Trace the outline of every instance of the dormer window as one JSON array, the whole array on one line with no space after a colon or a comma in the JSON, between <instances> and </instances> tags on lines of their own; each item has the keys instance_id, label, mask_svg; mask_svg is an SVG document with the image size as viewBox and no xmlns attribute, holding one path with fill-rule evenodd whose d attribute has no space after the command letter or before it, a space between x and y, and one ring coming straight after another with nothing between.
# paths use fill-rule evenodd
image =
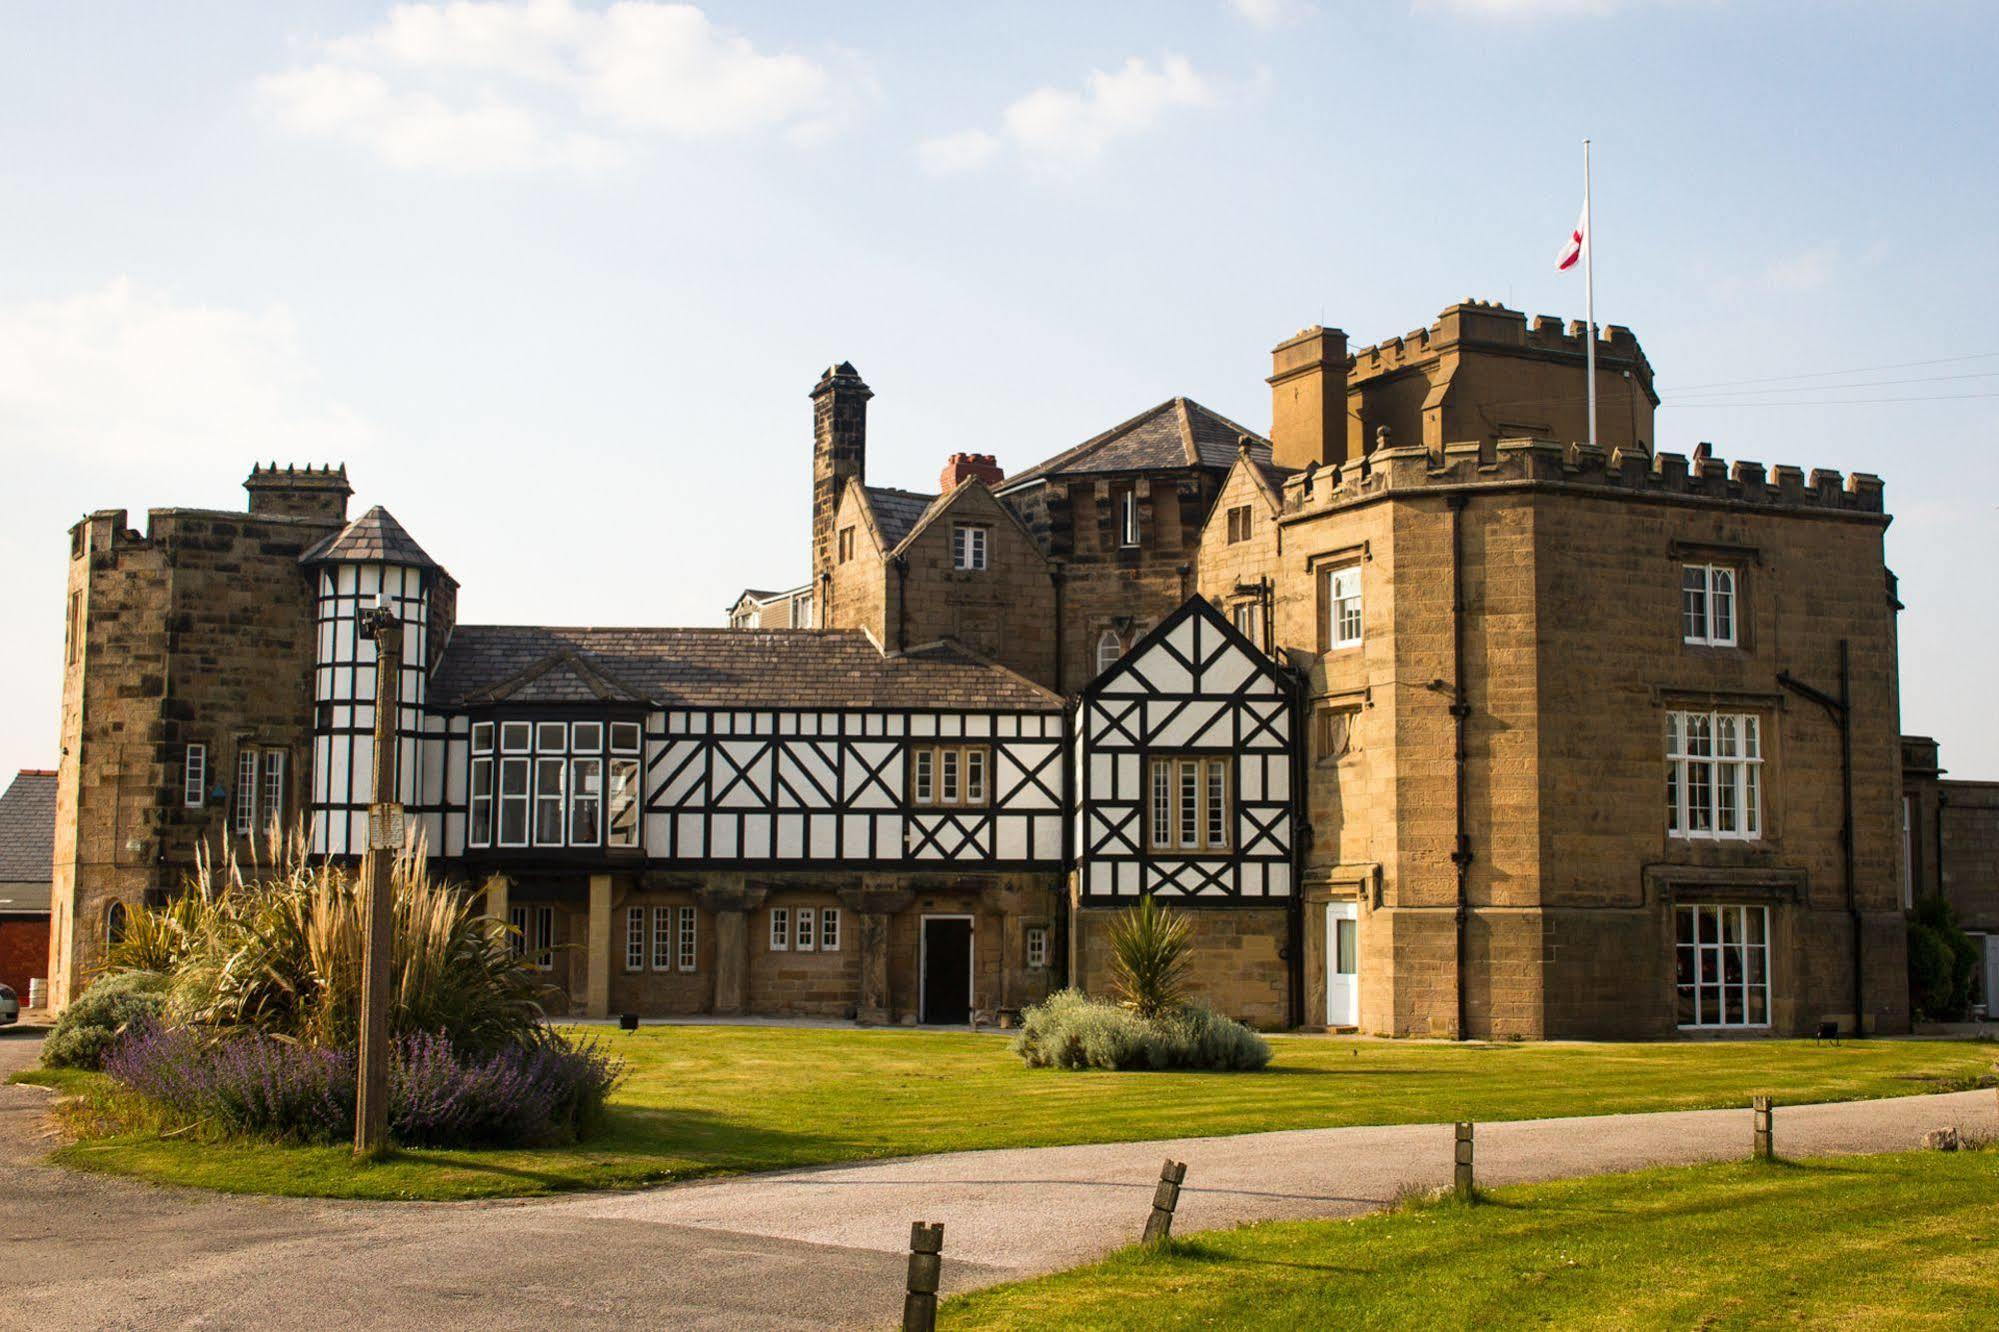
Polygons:
<instances>
[{"instance_id":1,"label":"dormer window","mask_svg":"<svg viewBox=\"0 0 1999 1332\"><path fill-rule=\"evenodd\" d=\"M985 525L959 524L954 527L954 567L961 571L982 571L987 569L989 530Z\"/></svg>"}]
</instances>

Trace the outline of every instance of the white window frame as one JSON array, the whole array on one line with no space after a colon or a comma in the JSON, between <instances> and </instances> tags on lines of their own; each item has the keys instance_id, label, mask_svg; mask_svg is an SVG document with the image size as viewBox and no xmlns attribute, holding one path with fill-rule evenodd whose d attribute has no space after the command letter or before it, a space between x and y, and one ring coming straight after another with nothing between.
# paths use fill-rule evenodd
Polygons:
<instances>
[{"instance_id":1,"label":"white window frame","mask_svg":"<svg viewBox=\"0 0 1999 1332\"><path fill-rule=\"evenodd\" d=\"M480 722L472 725L470 744L471 758L468 777L467 840L469 847L486 848L491 846L495 835L497 810L495 761L493 757L494 737L494 723Z\"/></svg>"},{"instance_id":2,"label":"white window frame","mask_svg":"<svg viewBox=\"0 0 1999 1332\"><path fill-rule=\"evenodd\" d=\"M1687 563L1682 566L1682 642L1691 645L1733 647L1739 643L1740 600L1738 571L1732 565Z\"/></svg>"},{"instance_id":3,"label":"white window frame","mask_svg":"<svg viewBox=\"0 0 1999 1332\"><path fill-rule=\"evenodd\" d=\"M530 845L533 829L532 760L524 754L504 755L498 760L495 799L496 816L494 827L495 844L504 848L523 848ZM519 812L519 836L513 839L506 837L507 817L510 804ZM518 772L521 776L519 794L509 794L507 777L510 772Z\"/></svg>"},{"instance_id":4,"label":"white window frame","mask_svg":"<svg viewBox=\"0 0 1999 1332\"><path fill-rule=\"evenodd\" d=\"M260 826L268 833L281 835L285 804L286 785L285 781L286 751L279 749L265 749L260 756Z\"/></svg>"},{"instance_id":5,"label":"white window frame","mask_svg":"<svg viewBox=\"0 0 1999 1332\"><path fill-rule=\"evenodd\" d=\"M1122 492L1120 502L1120 548L1131 549L1140 547L1142 543L1137 490L1133 488Z\"/></svg>"},{"instance_id":6,"label":"white window frame","mask_svg":"<svg viewBox=\"0 0 1999 1332\"><path fill-rule=\"evenodd\" d=\"M819 913L819 950L823 952L838 952L841 947L841 909L836 907L823 907Z\"/></svg>"},{"instance_id":7,"label":"white window frame","mask_svg":"<svg viewBox=\"0 0 1999 1332\"><path fill-rule=\"evenodd\" d=\"M1229 756L1177 754L1150 757L1147 776L1148 806L1147 847L1153 853L1211 856L1228 854L1233 844L1233 775Z\"/></svg>"},{"instance_id":8,"label":"white window frame","mask_svg":"<svg viewBox=\"0 0 1999 1332\"><path fill-rule=\"evenodd\" d=\"M655 972L671 971L674 958L673 908L668 906L656 906L651 909L651 924L650 965Z\"/></svg>"},{"instance_id":9,"label":"white window frame","mask_svg":"<svg viewBox=\"0 0 1999 1332\"><path fill-rule=\"evenodd\" d=\"M792 606L793 616L793 627L797 628L808 629L813 627L814 609L814 597L809 592L795 599Z\"/></svg>"},{"instance_id":10,"label":"white window frame","mask_svg":"<svg viewBox=\"0 0 1999 1332\"><path fill-rule=\"evenodd\" d=\"M646 908L639 906L629 906L626 913L626 943L625 970L627 974L640 972L644 969L646 956Z\"/></svg>"},{"instance_id":11,"label":"white window frame","mask_svg":"<svg viewBox=\"0 0 1999 1332\"><path fill-rule=\"evenodd\" d=\"M1116 664L1124 655L1124 645L1120 636L1115 630L1107 629L1099 636L1096 647L1096 659L1097 673L1102 674Z\"/></svg>"},{"instance_id":12,"label":"white window frame","mask_svg":"<svg viewBox=\"0 0 1999 1332\"><path fill-rule=\"evenodd\" d=\"M605 831L603 821L604 804L603 759L596 754L569 758L568 763L565 830L568 846L590 848L602 845ZM595 824L593 836L579 836L578 820L588 811ZM594 785L594 792L586 789Z\"/></svg>"},{"instance_id":13,"label":"white window frame","mask_svg":"<svg viewBox=\"0 0 1999 1332\"><path fill-rule=\"evenodd\" d=\"M1771 1026L1771 946L1769 910L1766 906L1729 903L1678 903L1674 908L1675 1016L1681 1030L1764 1029ZM1731 999L1738 1002L1739 1017L1731 1017Z\"/></svg>"},{"instance_id":14,"label":"white window frame","mask_svg":"<svg viewBox=\"0 0 1999 1332\"><path fill-rule=\"evenodd\" d=\"M1025 954L1026 966L1031 970L1042 970L1048 966L1048 953L1049 931L1047 926L1031 925L1025 928Z\"/></svg>"},{"instance_id":15,"label":"white window frame","mask_svg":"<svg viewBox=\"0 0 1999 1332\"><path fill-rule=\"evenodd\" d=\"M926 743L913 746L910 755L912 770L909 799L912 806L923 808L983 808L990 802L991 748L986 743L946 744Z\"/></svg>"},{"instance_id":16,"label":"white window frame","mask_svg":"<svg viewBox=\"0 0 1999 1332\"><path fill-rule=\"evenodd\" d=\"M960 523L955 525L953 534L954 568L960 571L985 571L988 567L988 557L990 528L982 524Z\"/></svg>"},{"instance_id":17,"label":"white window frame","mask_svg":"<svg viewBox=\"0 0 1999 1332\"><path fill-rule=\"evenodd\" d=\"M643 817L641 789L642 765L638 757L613 755L608 761L603 824L604 844L612 848L630 848L639 846ZM620 833L617 825L621 816L628 816L626 829Z\"/></svg>"},{"instance_id":18,"label":"white window frame","mask_svg":"<svg viewBox=\"0 0 1999 1332\"><path fill-rule=\"evenodd\" d=\"M188 744L185 751L183 769L183 804L187 807L200 807L205 803L207 775L206 762L206 746L202 744Z\"/></svg>"},{"instance_id":19,"label":"white window frame","mask_svg":"<svg viewBox=\"0 0 1999 1332\"><path fill-rule=\"evenodd\" d=\"M232 824L235 833L245 836L253 834L256 829L256 815L259 765L257 750L245 744L238 752L236 788L234 794Z\"/></svg>"},{"instance_id":20,"label":"white window frame","mask_svg":"<svg viewBox=\"0 0 1999 1332\"><path fill-rule=\"evenodd\" d=\"M1763 837L1762 774L1765 753L1760 715L1749 713L1674 710L1666 714L1667 832L1674 839L1753 841Z\"/></svg>"},{"instance_id":21,"label":"white window frame","mask_svg":"<svg viewBox=\"0 0 1999 1332\"><path fill-rule=\"evenodd\" d=\"M1330 567L1323 571L1324 637L1329 651L1361 646L1364 641L1364 608L1362 566L1356 562Z\"/></svg>"},{"instance_id":22,"label":"white window frame","mask_svg":"<svg viewBox=\"0 0 1999 1332\"><path fill-rule=\"evenodd\" d=\"M678 970L690 973L696 971L698 966L698 941L696 908L692 906L680 906L675 909L677 914L676 937L677 962Z\"/></svg>"},{"instance_id":23,"label":"white window frame","mask_svg":"<svg viewBox=\"0 0 1999 1332\"><path fill-rule=\"evenodd\" d=\"M568 759L559 751L537 752L533 761L532 777L531 832L534 845L539 848L559 848L567 844L567 813ZM552 838L543 836L544 806L553 806L557 832ZM543 778L546 771L552 771L557 775L553 792L543 790Z\"/></svg>"},{"instance_id":24,"label":"white window frame","mask_svg":"<svg viewBox=\"0 0 1999 1332\"><path fill-rule=\"evenodd\" d=\"M1252 598L1236 602L1230 608L1230 620L1233 627L1246 638L1260 647L1262 639L1260 625L1262 606L1261 600Z\"/></svg>"},{"instance_id":25,"label":"white window frame","mask_svg":"<svg viewBox=\"0 0 1999 1332\"><path fill-rule=\"evenodd\" d=\"M795 909L793 924L793 951L804 952L816 951L817 913L814 907L802 906Z\"/></svg>"},{"instance_id":26,"label":"white window frame","mask_svg":"<svg viewBox=\"0 0 1999 1332\"><path fill-rule=\"evenodd\" d=\"M769 930L769 952L790 951L790 909L785 907L774 907L770 909Z\"/></svg>"}]
</instances>

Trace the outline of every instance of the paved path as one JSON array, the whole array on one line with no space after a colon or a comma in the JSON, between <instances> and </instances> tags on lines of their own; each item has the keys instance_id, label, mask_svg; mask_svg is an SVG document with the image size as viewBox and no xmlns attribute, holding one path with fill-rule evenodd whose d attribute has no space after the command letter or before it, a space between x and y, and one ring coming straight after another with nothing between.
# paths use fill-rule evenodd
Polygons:
<instances>
[{"instance_id":1,"label":"paved path","mask_svg":"<svg viewBox=\"0 0 1999 1332\"><path fill-rule=\"evenodd\" d=\"M1190 1163L1176 1229L1179 1233L1246 1220L1356 1214L1449 1179L1451 1128L1437 1125L1348 1128L1127 1144L967 1153L760 1176L629 1193L507 1203L369 1204L224 1197L73 1174L39 1165L44 1092L0 1085L0 1308L9 1327L285 1326L298 1328L604 1326L642 1322L680 1327L763 1328L887 1325L895 1320L910 1219L945 1222L947 1289L961 1289L1078 1263L1137 1237L1162 1157ZM1483 1124L1477 1141L1481 1181L1494 1184L1743 1156L1749 1143L1747 1109ZM1986 1091L1779 1110L1778 1150L1791 1155L1902 1150L1940 1124L1999 1135L1999 1100ZM0 1033L0 1076L32 1061L36 1042Z\"/></svg>"}]
</instances>

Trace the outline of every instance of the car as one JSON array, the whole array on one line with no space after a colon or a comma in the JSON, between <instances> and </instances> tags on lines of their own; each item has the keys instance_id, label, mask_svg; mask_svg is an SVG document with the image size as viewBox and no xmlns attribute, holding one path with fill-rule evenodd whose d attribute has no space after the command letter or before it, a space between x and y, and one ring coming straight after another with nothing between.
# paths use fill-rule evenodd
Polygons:
<instances>
[{"instance_id":1,"label":"car","mask_svg":"<svg viewBox=\"0 0 1999 1332\"><path fill-rule=\"evenodd\" d=\"M8 986L0 984L0 1025L8 1025L18 1022L20 1014L20 1004L14 991Z\"/></svg>"}]
</instances>

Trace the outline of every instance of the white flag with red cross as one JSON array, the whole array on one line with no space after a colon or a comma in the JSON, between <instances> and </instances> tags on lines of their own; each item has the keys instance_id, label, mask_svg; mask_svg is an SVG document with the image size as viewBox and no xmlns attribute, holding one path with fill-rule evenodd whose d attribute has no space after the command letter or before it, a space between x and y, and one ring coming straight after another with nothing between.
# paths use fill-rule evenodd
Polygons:
<instances>
[{"instance_id":1,"label":"white flag with red cross","mask_svg":"<svg viewBox=\"0 0 1999 1332\"><path fill-rule=\"evenodd\" d=\"M1588 242L1589 220L1589 207L1586 201L1570 237L1564 244L1558 258L1558 270L1567 271L1576 265L1582 256Z\"/></svg>"}]
</instances>

